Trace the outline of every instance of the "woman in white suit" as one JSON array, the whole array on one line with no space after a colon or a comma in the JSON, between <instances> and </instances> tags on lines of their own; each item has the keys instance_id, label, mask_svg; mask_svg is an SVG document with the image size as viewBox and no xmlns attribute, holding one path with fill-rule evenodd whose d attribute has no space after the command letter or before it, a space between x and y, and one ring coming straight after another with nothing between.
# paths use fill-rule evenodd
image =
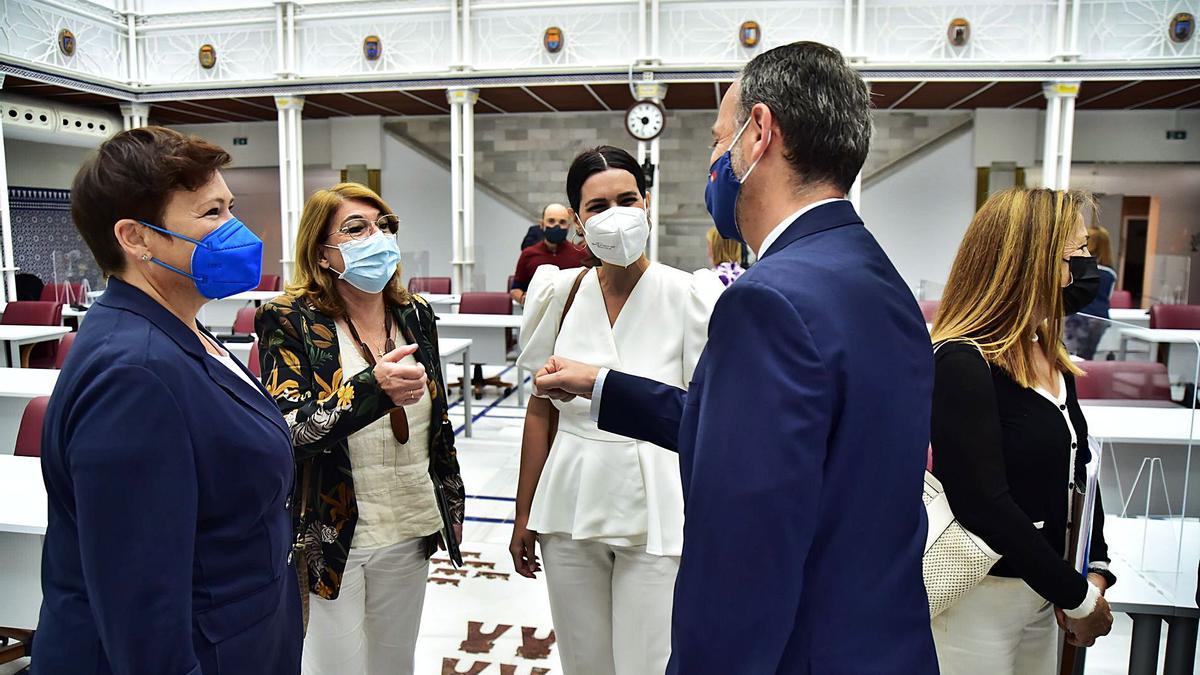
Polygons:
<instances>
[{"instance_id":1,"label":"woman in white suit","mask_svg":"<svg viewBox=\"0 0 1200 675\"><path fill-rule=\"evenodd\" d=\"M669 657L672 594L682 547L683 501L677 454L656 446L598 430L586 399L560 403L534 397L527 411L511 553L518 573L531 578L541 569L534 544L540 541L563 671L569 675L640 675L664 671ZM553 354L634 373L686 389L705 343L709 315L724 286L709 269L690 274L648 260L644 254L649 231L645 177L634 158L621 149L605 146L579 154L568 173L567 190L578 232L582 232L594 267L571 270L542 266L531 283L525 306L520 366L535 373Z\"/></svg>"}]
</instances>

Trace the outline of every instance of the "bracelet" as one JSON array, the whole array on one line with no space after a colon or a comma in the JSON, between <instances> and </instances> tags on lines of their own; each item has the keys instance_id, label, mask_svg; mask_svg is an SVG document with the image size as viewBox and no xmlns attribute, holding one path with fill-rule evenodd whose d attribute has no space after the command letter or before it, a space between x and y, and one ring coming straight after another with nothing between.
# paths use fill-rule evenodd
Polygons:
<instances>
[{"instance_id":1,"label":"bracelet","mask_svg":"<svg viewBox=\"0 0 1200 675\"><path fill-rule=\"evenodd\" d=\"M1117 583L1117 578L1109 569L1107 563L1093 563L1088 566L1088 574L1096 574L1102 577L1105 581L1109 589Z\"/></svg>"}]
</instances>

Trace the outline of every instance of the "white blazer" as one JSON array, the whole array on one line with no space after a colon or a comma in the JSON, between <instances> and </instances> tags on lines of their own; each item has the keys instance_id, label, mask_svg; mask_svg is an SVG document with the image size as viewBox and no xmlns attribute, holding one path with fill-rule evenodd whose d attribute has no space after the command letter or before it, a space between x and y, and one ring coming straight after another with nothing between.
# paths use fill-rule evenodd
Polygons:
<instances>
[{"instance_id":1,"label":"white blazer","mask_svg":"<svg viewBox=\"0 0 1200 675\"><path fill-rule=\"evenodd\" d=\"M632 291L615 324L610 326L596 271L587 272L560 330L563 307L580 269L560 270L550 265L539 268L531 282L526 299L518 365L534 373L553 355L657 380L686 390L707 339L708 316L725 287L709 269L691 274L653 262ZM617 546L642 547L652 555L680 556L683 537L683 496L677 454L657 446L601 431L590 417L590 402L582 398L567 403L553 402L560 412L558 432L538 483L528 525L532 531L570 536L577 540L594 540Z\"/></svg>"}]
</instances>

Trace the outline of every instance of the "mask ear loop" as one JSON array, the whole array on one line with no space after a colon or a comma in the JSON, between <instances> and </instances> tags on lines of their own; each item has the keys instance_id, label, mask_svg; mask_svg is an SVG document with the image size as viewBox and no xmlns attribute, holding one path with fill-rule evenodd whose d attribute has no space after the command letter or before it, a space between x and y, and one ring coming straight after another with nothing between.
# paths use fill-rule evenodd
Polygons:
<instances>
[{"instance_id":1,"label":"mask ear loop","mask_svg":"<svg viewBox=\"0 0 1200 675\"><path fill-rule=\"evenodd\" d=\"M766 150L765 147L763 153L751 165L747 170L743 177L738 180L743 185L748 178L759 163L765 156ZM769 127L767 130L767 147L769 147L772 137L772 132Z\"/></svg>"},{"instance_id":2,"label":"mask ear loop","mask_svg":"<svg viewBox=\"0 0 1200 675\"><path fill-rule=\"evenodd\" d=\"M206 281L206 277L200 277L184 271L157 258L152 256L149 261L171 271L188 278L194 281L202 283ZM138 220L139 223L149 228L172 237L179 238L194 244L197 247L210 248L201 242L181 234L172 232L163 228Z\"/></svg>"}]
</instances>

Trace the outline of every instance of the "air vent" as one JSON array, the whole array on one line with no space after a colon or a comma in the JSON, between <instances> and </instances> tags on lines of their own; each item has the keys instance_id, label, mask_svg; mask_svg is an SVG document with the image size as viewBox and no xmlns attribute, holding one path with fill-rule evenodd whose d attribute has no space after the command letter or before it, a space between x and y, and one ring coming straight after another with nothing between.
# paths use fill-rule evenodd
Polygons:
<instances>
[{"instance_id":1,"label":"air vent","mask_svg":"<svg viewBox=\"0 0 1200 675\"><path fill-rule=\"evenodd\" d=\"M119 119L101 111L71 106L62 106L41 100L5 94L0 100L0 118L3 122L5 138L55 144L88 147L94 147L119 131L121 127Z\"/></svg>"}]
</instances>

